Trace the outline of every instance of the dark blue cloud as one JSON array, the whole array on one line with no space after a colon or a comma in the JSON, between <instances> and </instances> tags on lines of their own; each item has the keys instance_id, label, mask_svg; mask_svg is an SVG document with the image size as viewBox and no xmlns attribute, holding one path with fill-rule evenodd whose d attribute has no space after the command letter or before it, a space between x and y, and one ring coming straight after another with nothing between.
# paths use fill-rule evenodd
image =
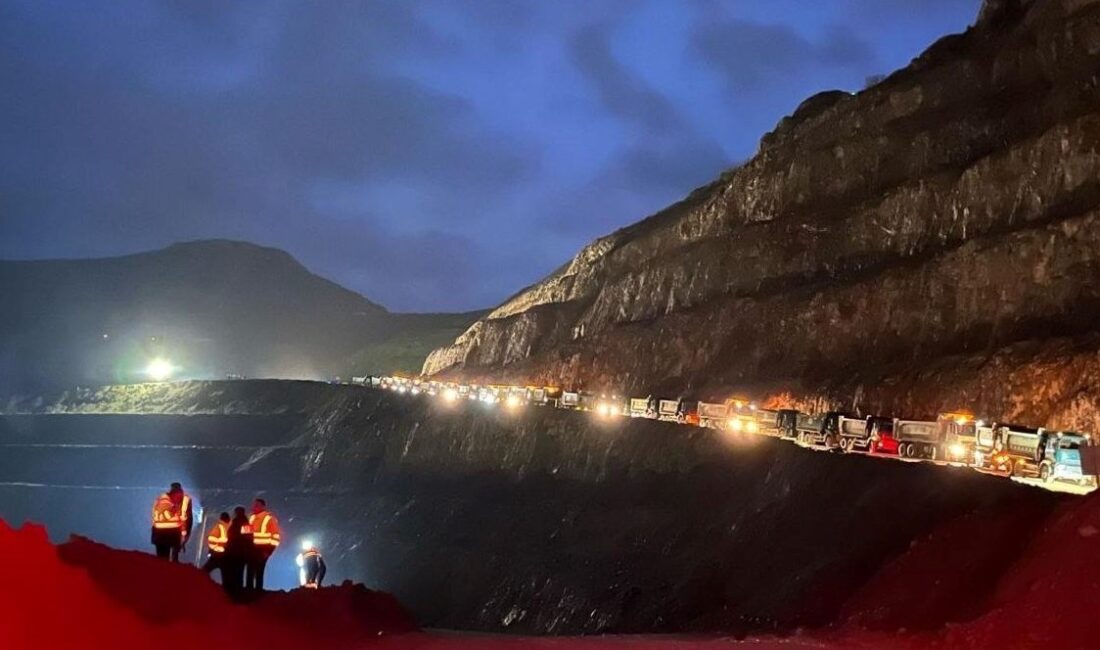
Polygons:
<instances>
[{"instance_id":1,"label":"dark blue cloud","mask_svg":"<svg viewBox=\"0 0 1100 650\"><path fill-rule=\"evenodd\" d=\"M394 309L464 309L490 305L559 265L591 238L643 217L717 175L730 161L750 156L760 135L809 94L830 87L857 88L864 77L900 66L938 36L964 28L976 12L979 0L847 0L829 3L620 0L606 2L511 0L328 2L177 0L159 3L126 0L97 4L10 0L0 5L0 258L113 255L203 237L234 237L285 248L312 268Z\"/></svg>"}]
</instances>

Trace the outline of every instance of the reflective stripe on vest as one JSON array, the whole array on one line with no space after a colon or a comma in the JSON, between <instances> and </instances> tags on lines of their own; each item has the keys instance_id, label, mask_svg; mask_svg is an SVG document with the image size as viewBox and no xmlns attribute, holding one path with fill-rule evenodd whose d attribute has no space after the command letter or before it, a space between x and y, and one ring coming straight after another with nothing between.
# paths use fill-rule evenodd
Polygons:
<instances>
[{"instance_id":1,"label":"reflective stripe on vest","mask_svg":"<svg viewBox=\"0 0 1100 650\"><path fill-rule=\"evenodd\" d=\"M174 507L170 499L167 494L163 494L158 498L153 507L152 512L152 519L153 527L157 529L179 529L181 526L181 520L179 514L173 511Z\"/></svg>"},{"instance_id":2,"label":"reflective stripe on vest","mask_svg":"<svg viewBox=\"0 0 1100 650\"><path fill-rule=\"evenodd\" d=\"M215 528L208 537L208 546L210 551L220 553L226 550L225 545L228 540L227 531L228 533L228 525L221 521L218 521Z\"/></svg>"},{"instance_id":3,"label":"reflective stripe on vest","mask_svg":"<svg viewBox=\"0 0 1100 650\"><path fill-rule=\"evenodd\" d=\"M278 546L280 542L280 537L278 533L273 533L268 531L268 527L272 519L271 513L264 512L258 528L255 523L256 514L250 516L250 522L253 526L253 540L255 545L264 546Z\"/></svg>"}]
</instances>

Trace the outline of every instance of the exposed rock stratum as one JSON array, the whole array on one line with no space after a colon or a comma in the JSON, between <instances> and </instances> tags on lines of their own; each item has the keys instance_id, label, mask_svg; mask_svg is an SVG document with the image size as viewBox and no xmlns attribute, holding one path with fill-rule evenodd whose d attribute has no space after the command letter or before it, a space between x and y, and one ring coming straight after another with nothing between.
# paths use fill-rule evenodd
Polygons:
<instances>
[{"instance_id":1,"label":"exposed rock stratum","mask_svg":"<svg viewBox=\"0 0 1100 650\"><path fill-rule=\"evenodd\" d=\"M905 410L915 416L965 404L994 417L1024 418L1056 425L1100 429L1100 339L1095 334L1100 295L1100 7L1096 0L986 1L973 28L937 41L911 64L858 94L834 91L811 97L762 139L756 156L659 213L593 242L559 270L500 306L426 361L426 375L552 383L598 390L681 393L713 398L735 391L800 401L821 399L859 410Z\"/></svg>"}]
</instances>

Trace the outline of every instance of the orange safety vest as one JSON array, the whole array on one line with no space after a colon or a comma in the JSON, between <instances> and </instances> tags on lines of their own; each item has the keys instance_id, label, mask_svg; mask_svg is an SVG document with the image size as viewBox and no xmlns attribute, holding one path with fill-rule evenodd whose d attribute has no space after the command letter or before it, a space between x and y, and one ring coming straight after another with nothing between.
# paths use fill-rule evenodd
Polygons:
<instances>
[{"instance_id":1,"label":"orange safety vest","mask_svg":"<svg viewBox=\"0 0 1100 650\"><path fill-rule=\"evenodd\" d=\"M181 529L182 520L180 513L172 502L170 497L166 493L159 496L155 502L152 511L152 524L155 529Z\"/></svg>"},{"instance_id":2,"label":"orange safety vest","mask_svg":"<svg viewBox=\"0 0 1100 650\"><path fill-rule=\"evenodd\" d=\"M281 540L280 531L278 521L274 515L267 511L256 514L250 515L249 522L253 530L253 541L255 546L267 546L273 548L277 547Z\"/></svg>"},{"instance_id":3,"label":"orange safety vest","mask_svg":"<svg viewBox=\"0 0 1100 650\"><path fill-rule=\"evenodd\" d=\"M155 501L152 511L152 519L153 527L157 529L178 529L185 532L189 522L188 516L191 498L185 494L178 508L173 504L168 494L164 493Z\"/></svg>"},{"instance_id":4,"label":"orange safety vest","mask_svg":"<svg viewBox=\"0 0 1100 650\"><path fill-rule=\"evenodd\" d=\"M213 553L221 553L225 552L228 539L228 524L219 520L208 536L208 548Z\"/></svg>"}]
</instances>

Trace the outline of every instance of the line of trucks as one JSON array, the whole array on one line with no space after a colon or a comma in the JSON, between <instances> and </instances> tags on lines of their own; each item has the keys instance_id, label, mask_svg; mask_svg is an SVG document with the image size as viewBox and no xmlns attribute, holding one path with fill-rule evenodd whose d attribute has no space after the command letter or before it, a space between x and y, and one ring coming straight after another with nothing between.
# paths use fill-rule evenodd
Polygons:
<instances>
[{"instance_id":1,"label":"line of trucks","mask_svg":"<svg viewBox=\"0 0 1100 650\"><path fill-rule=\"evenodd\" d=\"M754 434L767 435L792 441L805 447L959 465L1007 476L1071 483L1096 489L1100 472L1100 448L1087 433L1053 430L1001 422L986 422L965 411L941 413L936 420L916 420L877 416L858 417L844 412L805 413L794 409L764 409L747 399L735 398L716 403L687 399L630 398L542 386L470 385L397 377L354 377L352 383L416 395L438 396L447 401L471 400L513 409L531 405L592 412L600 416L645 418L719 430L733 435Z\"/></svg>"}]
</instances>

